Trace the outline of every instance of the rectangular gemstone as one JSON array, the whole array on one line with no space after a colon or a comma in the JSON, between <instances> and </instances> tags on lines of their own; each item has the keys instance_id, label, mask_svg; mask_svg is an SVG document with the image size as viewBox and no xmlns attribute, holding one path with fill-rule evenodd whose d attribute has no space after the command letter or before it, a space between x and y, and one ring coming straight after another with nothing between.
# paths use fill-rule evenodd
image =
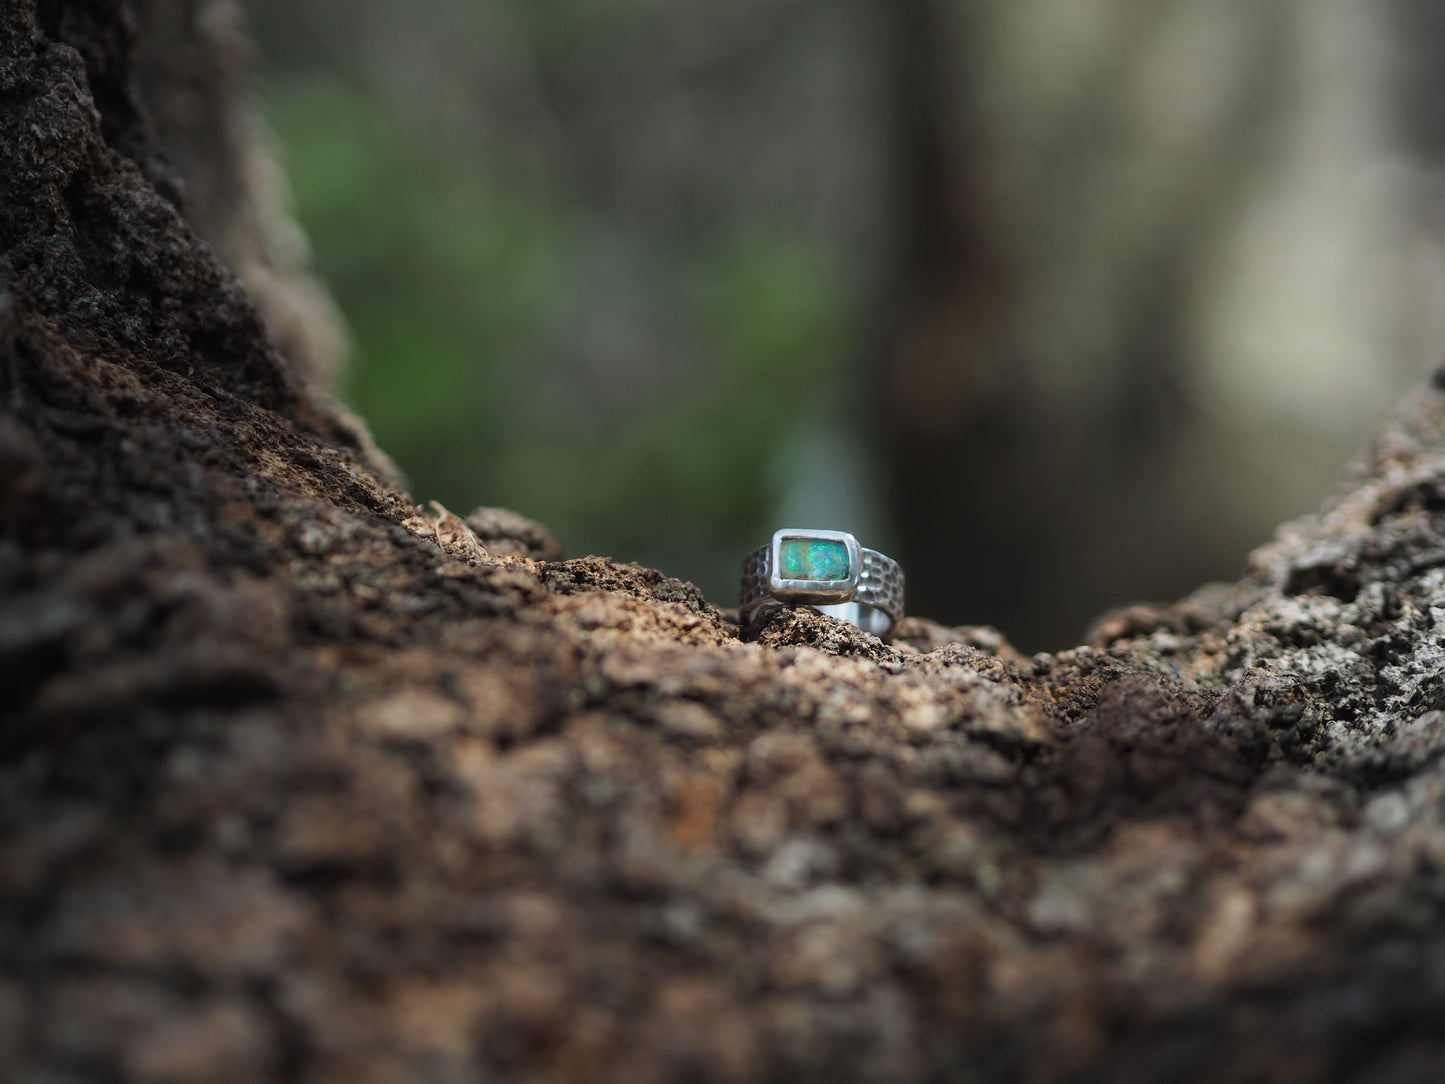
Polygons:
<instances>
[{"instance_id":1,"label":"rectangular gemstone","mask_svg":"<svg viewBox=\"0 0 1445 1084\"><path fill-rule=\"evenodd\" d=\"M833 581L848 579L850 574L847 545L842 540L799 537L782 539L779 548L780 575L784 580Z\"/></svg>"}]
</instances>

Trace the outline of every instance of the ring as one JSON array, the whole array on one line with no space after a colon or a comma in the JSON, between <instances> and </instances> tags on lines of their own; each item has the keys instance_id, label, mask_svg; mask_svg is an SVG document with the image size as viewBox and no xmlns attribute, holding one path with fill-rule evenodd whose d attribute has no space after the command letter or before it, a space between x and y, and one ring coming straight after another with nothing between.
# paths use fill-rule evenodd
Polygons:
<instances>
[{"instance_id":1,"label":"ring","mask_svg":"<svg viewBox=\"0 0 1445 1084\"><path fill-rule=\"evenodd\" d=\"M820 612L849 621L869 633L885 639L903 615L904 577L900 564L877 551L862 548L851 533L785 527L775 532L770 542L749 554L743 561L739 615L746 624L781 606L808 606Z\"/></svg>"}]
</instances>

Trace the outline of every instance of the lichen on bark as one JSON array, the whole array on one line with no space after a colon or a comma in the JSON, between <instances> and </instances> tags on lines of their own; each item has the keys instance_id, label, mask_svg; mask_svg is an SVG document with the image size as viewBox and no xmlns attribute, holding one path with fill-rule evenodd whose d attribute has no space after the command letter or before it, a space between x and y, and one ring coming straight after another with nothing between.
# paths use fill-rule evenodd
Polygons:
<instances>
[{"instance_id":1,"label":"lichen on bark","mask_svg":"<svg viewBox=\"0 0 1445 1084\"><path fill-rule=\"evenodd\" d=\"M1445 699L1440 665L1445 607L1445 394L1430 385L1405 402L1319 515L1286 526L1237 585L1102 619L1086 647L1023 658L995 632L907 621L893 645L810 611L782 612L751 638L689 584L600 557L565 560L543 530L512 514L424 509L379 475L358 432L297 379L244 290L189 223L139 100L122 6L54 0L0 11L0 487L0 1064L14 1080L1109 1080L1434 1078L1445 999Z\"/></svg>"}]
</instances>

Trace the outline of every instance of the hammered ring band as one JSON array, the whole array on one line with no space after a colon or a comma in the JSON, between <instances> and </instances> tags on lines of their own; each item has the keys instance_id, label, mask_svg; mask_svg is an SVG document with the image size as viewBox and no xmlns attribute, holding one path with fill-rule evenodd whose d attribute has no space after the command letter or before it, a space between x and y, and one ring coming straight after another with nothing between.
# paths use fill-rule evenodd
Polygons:
<instances>
[{"instance_id":1,"label":"hammered ring band","mask_svg":"<svg viewBox=\"0 0 1445 1084\"><path fill-rule=\"evenodd\" d=\"M770 542L749 554L743 562L739 615L744 624L754 623L780 607L804 606L853 623L867 632L885 639L903 616L904 578L900 564L877 551L862 548L851 533L824 530L785 528L775 531Z\"/></svg>"}]
</instances>

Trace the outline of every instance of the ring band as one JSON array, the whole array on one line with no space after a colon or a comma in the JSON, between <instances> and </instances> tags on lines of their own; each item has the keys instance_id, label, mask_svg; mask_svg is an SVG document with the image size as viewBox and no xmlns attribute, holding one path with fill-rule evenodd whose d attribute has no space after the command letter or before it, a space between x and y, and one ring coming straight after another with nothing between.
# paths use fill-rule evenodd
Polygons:
<instances>
[{"instance_id":1,"label":"ring band","mask_svg":"<svg viewBox=\"0 0 1445 1084\"><path fill-rule=\"evenodd\" d=\"M844 532L791 528L776 530L770 542L749 554L743 561L739 616L746 625L778 607L803 605L850 622L884 639L903 616L904 574L896 561L876 551L862 548L853 535Z\"/></svg>"}]
</instances>

